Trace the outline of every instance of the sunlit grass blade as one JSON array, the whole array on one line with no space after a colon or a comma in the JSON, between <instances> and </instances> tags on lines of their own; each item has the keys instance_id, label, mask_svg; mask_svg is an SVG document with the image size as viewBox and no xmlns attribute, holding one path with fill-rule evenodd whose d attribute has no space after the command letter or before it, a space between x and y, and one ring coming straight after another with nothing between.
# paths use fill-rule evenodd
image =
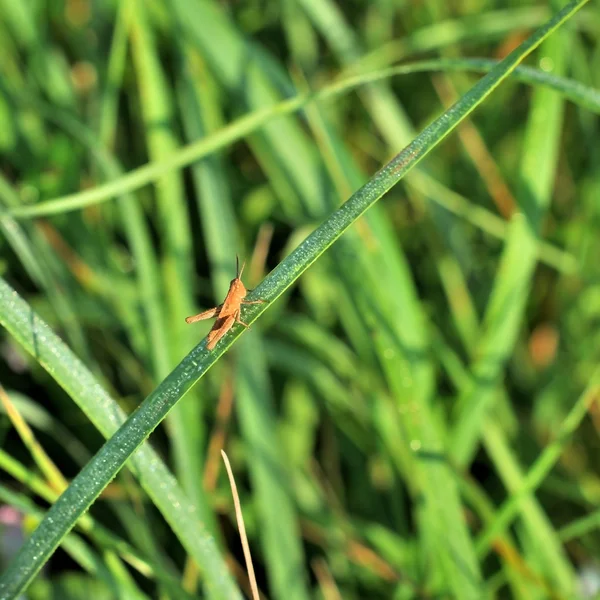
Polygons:
<instances>
[{"instance_id":1,"label":"sunlit grass blade","mask_svg":"<svg viewBox=\"0 0 600 600\"><path fill-rule=\"evenodd\" d=\"M526 29L537 28L545 22L551 14L547 7L539 6L529 6L525 7L514 7L504 10L493 10L486 12L463 15L454 19L442 20L420 28L398 39L394 39L381 45L364 55L346 70L352 72L370 70L401 60L405 60L409 56L439 50L466 43L473 43L480 39L500 39L517 31L521 28Z\"/></svg>"},{"instance_id":2,"label":"sunlit grass blade","mask_svg":"<svg viewBox=\"0 0 600 600\"><path fill-rule=\"evenodd\" d=\"M137 190L156 181L169 172L189 165L258 130L270 121L279 116L296 112L312 101L329 99L346 93L358 87L399 75L440 70L461 70L479 72L490 72L499 62L482 59L436 59L380 70L375 72L352 76L330 84L319 91L285 100L272 107L256 110L240 118L219 130L179 150L160 162L152 162L132 170L123 176L91 189L31 205L11 209L9 213L17 217L31 217L57 214L108 201L120 195ZM583 84L529 67L520 66L514 69L510 75L516 79L528 83L540 83L561 92L572 101L596 113L600 112L600 100L597 90Z\"/></svg>"},{"instance_id":3,"label":"sunlit grass blade","mask_svg":"<svg viewBox=\"0 0 600 600\"><path fill-rule=\"evenodd\" d=\"M82 461L82 464L89 460L91 454L84 444L67 428L61 423L47 410L42 406L37 403L31 398L16 392L8 390L8 394L11 400L30 427L40 431L56 441L60 441L64 450L69 454L74 461ZM0 413L4 408L0 406Z\"/></svg>"},{"instance_id":4,"label":"sunlit grass blade","mask_svg":"<svg viewBox=\"0 0 600 600\"><path fill-rule=\"evenodd\" d=\"M56 465L39 442L32 430L10 399L10 398L0 383L0 401L3 405L5 411L26 447L39 468L55 491L61 492L68 487L68 482Z\"/></svg>"}]
</instances>

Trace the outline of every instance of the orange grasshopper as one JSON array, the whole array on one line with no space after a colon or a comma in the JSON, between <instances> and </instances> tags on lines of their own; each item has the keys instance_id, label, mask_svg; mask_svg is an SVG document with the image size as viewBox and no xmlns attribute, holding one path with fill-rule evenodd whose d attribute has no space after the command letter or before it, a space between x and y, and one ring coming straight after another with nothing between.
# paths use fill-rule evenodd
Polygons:
<instances>
[{"instance_id":1,"label":"orange grasshopper","mask_svg":"<svg viewBox=\"0 0 600 600\"><path fill-rule=\"evenodd\" d=\"M230 286L224 302L216 307L186 318L188 324L207 319L213 318L217 318L207 337L207 349L212 350L223 336L231 329L236 322L249 329L249 325L240 320L241 310L242 304L258 304L266 301L262 300L244 301L247 291L241 279L245 265L245 261L240 271L238 258L236 255L236 277L230 282Z\"/></svg>"}]
</instances>

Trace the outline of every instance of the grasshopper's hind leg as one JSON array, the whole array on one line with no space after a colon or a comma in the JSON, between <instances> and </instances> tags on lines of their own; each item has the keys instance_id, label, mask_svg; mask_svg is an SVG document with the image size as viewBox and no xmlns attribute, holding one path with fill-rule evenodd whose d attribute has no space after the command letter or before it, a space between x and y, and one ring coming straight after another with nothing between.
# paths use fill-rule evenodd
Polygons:
<instances>
[{"instance_id":1,"label":"grasshopper's hind leg","mask_svg":"<svg viewBox=\"0 0 600 600\"><path fill-rule=\"evenodd\" d=\"M198 314L193 316L188 317L185 319L188 324L190 324L198 321L217 317L221 311L223 304L219 305L219 306L209 309Z\"/></svg>"}]
</instances>

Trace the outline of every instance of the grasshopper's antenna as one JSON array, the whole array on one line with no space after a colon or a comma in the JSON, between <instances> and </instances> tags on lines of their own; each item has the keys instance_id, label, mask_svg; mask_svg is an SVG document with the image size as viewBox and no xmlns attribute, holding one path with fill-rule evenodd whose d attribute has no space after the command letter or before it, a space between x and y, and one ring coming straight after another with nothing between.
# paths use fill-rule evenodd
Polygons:
<instances>
[{"instance_id":1,"label":"grasshopper's antenna","mask_svg":"<svg viewBox=\"0 0 600 600\"><path fill-rule=\"evenodd\" d=\"M236 255L236 277L237 279L241 278L243 272L245 267L246 261L243 262L241 269L240 270L239 263L239 258L237 254Z\"/></svg>"}]
</instances>

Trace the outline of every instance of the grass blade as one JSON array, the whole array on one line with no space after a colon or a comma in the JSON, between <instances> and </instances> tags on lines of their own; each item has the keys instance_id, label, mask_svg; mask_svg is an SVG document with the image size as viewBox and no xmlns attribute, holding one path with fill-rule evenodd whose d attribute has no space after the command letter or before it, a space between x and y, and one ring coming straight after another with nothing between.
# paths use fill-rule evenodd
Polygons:
<instances>
[{"instance_id":1,"label":"grass blade","mask_svg":"<svg viewBox=\"0 0 600 600\"><path fill-rule=\"evenodd\" d=\"M264 507L258 514L265 537L263 546L272 596L280 598L308 598L308 593L302 567L304 558L299 538L298 516L285 483L288 479L279 449L280 441L276 427L276 414L269 400L268 375L258 332L254 331L250 340L245 340L239 355L235 376L237 395L236 407L240 418L242 434L251 457L248 461L257 506ZM233 204L221 163L216 156L195 166L194 173L201 219L207 241L207 253L213 267L212 276L214 287L220 298L226 293L231 277L231 257L241 237L234 216ZM191 75L181 92L189 138L196 138L214 127L217 108L209 90L208 81L202 86L193 86ZM187 48L186 56L191 67L193 53ZM270 510L276 505L277 511Z\"/></svg>"},{"instance_id":2,"label":"grass blade","mask_svg":"<svg viewBox=\"0 0 600 600\"><path fill-rule=\"evenodd\" d=\"M0 279L0 322L27 351L46 369L80 406L83 411L106 438L110 437L125 420L126 415L86 368L40 318L32 310L7 283ZM195 516L195 508L188 501L173 476L150 446L145 446L132 459L131 467L149 496L163 514L187 551L193 556L206 574L207 581L223 598L238 597L236 589L231 580L213 539L207 535ZM6 583L5 578L0 583L1 595L5 595ZM26 579L32 579L33 573L29 572ZM10 598L12 593L6 591L6 596Z\"/></svg>"},{"instance_id":3,"label":"grass blade","mask_svg":"<svg viewBox=\"0 0 600 600\"><path fill-rule=\"evenodd\" d=\"M562 118L562 99L549 90L539 88L535 93L528 125L523 162L521 187L517 199L521 213L514 217L503 257L487 309L483 327L483 336L472 367L474 388L459 401L459 411L451 445L453 456L461 466L468 464L473 456L479 435L481 423L492 400L495 384L514 346L518 333L534 269L537 263L537 253L534 248L539 240L542 223L550 202L554 167L558 156ZM560 71L566 54L560 35L548 41L547 53L554 62L556 69Z\"/></svg>"},{"instance_id":4,"label":"grass blade","mask_svg":"<svg viewBox=\"0 0 600 600\"><path fill-rule=\"evenodd\" d=\"M271 107L254 111L242 117L218 131L190 144L161 161L149 163L105 184L92 189L28 206L12 208L7 213L20 218L52 215L79 209L107 201L155 182L170 171L187 166L258 130L270 121L280 116L298 111L311 101L330 99L364 85L399 75L430 71L445 70L488 72L498 66L498 62L485 59L437 59L414 63L354 76L333 83L316 92L291 98ZM600 113L600 93L594 88L529 67L519 66L511 70L510 76L525 83L539 83L561 92L572 101L596 113Z\"/></svg>"}]
</instances>

